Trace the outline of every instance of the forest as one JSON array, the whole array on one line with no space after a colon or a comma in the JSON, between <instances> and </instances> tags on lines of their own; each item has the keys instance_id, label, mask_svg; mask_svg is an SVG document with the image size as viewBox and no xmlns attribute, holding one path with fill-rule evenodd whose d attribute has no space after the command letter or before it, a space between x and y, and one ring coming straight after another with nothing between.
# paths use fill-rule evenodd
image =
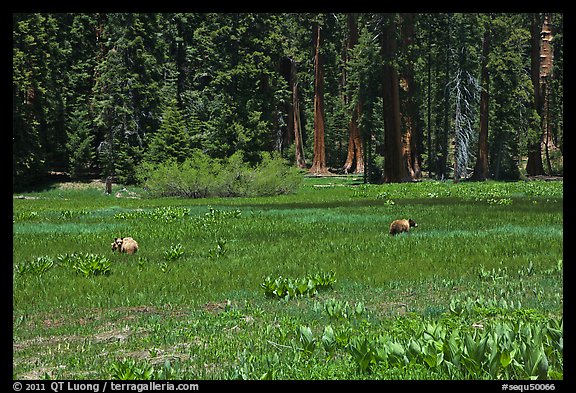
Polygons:
<instances>
[{"instance_id":1,"label":"forest","mask_svg":"<svg viewBox=\"0 0 576 393\"><path fill-rule=\"evenodd\" d=\"M122 184L137 183L139 167L171 161L182 162L196 150L213 159L227 159L239 151L246 164L257 165L266 152L278 155L294 166L314 175L337 173L363 174L365 183L399 183L427 179L516 180L528 176L563 174L563 13L172 13L14 13L13 20L13 188L27 188L39 183L50 173L64 173L72 179L113 177Z\"/></svg>"}]
</instances>

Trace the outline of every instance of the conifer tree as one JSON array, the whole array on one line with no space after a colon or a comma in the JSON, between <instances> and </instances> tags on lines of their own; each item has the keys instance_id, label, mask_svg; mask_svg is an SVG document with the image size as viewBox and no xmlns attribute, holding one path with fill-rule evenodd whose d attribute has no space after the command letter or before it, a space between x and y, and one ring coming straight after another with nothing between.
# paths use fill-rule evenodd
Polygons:
<instances>
[{"instance_id":1,"label":"conifer tree","mask_svg":"<svg viewBox=\"0 0 576 393\"><path fill-rule=\"evenodd\" d=\"M183 117L177 105L176 99L173 99L166 107L163 113L161 123L158 131L154 134L150 143L145 157L146 161L154 163L161 163L173 159L181 163L189 156L191 151L190 142L190 137L186 129Z\"/></svg>"}]
</instances>

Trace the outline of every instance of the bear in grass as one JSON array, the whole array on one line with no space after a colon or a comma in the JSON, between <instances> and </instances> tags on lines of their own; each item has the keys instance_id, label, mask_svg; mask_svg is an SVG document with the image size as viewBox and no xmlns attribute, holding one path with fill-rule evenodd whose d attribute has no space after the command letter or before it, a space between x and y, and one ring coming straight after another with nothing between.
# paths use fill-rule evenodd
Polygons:
<instances>
[{"instance_id":1,"label":"bear in grass","mask_svg":"<svg viewBox=\"0 0 576 393\"><path fill-rule=\"evenodd\" d=\"M139 246L137 242L131 237L125 237L123 238L115 238L112 244L112 251L118 250L122 253L133 254L138 251Z\"/></svg>"},{"instance_id":2,"label":"bear in grass","mask_svg":"<svg viewBox=\"0 0 576 393\"><path fill-rule=\"evenodd\" d=\"M391 223L389 233L394 236L394 235L405 232L409 232L410 228L411 227L415 227L419 226L417 224L414 220L410 219L401 219L399 220L395 220Z\"/></svg>"}]
</instances>

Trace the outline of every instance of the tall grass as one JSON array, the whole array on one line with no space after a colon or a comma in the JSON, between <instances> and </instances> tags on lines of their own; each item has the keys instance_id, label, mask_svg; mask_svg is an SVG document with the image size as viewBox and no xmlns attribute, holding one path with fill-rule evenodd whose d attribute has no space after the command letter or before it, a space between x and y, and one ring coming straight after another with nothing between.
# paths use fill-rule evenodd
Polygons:
<instances>
[{"instance_id":1,"label":"tall grass","mask_svg":"<svg viewBox=\"0 0 576 393\"><path fill-rule=\"evenodd\" d=\"M307 179L297 194L255 198L226 198L188 199L147 197L144 190L136 190L142 199L123 199L87 191L50 191L36 194L37 199L13 200L14 376L35 376L43 368L52 377L81 378L109 378L111 362L133 357L147 364L175 358L180 368L178 378L259 378L274 366L269 378L447 378L437 370L416 367L417 371L373 369L374 374L359 373L351 356L344 351L344 341L333 362L325 364L313 356L307 361L297 349L299 325L311 326L318 339L330 319L316 309L330 297L354 304L363 302L367 311L356 323L365 323L362 331L373 332L407 323L410 314L436 320L450 312L451 301L464 302L466 298L514 299L543 318L562 317L563 197L561 182L461 183L424 182L415 184L364 186L350 179ZM291 301L266 298L260 284L268 277L284 277L295 280L321 272L334 272L337 282L331 290ZM17 267L41 258L56 258L75 253L102 255L111 261L110 274L85 276L56 263L39 274L19 274ZM115 254L109 244L118 236L133 236L141 247L136 255ZM412 217L419 225L408 233L393 237L387 234L391 220ZM353 324L341 332L343 340L360 328ZM50 348L64 342L69 348L56 353ZM93 357L103 351L112 354L112 360ZM121 338L104 339L107 333ZM37 344L47 341L47 350Z\"/></svg>"}]
</instances>

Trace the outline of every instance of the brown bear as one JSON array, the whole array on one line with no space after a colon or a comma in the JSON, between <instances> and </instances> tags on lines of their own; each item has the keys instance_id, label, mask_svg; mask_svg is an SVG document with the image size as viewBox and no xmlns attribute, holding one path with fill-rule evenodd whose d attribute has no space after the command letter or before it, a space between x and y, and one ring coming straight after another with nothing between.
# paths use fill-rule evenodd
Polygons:
<instances>
[{"instance_id":1,"label":"brown bear","mask_svg":"<svg viewBox=\"0 0 576 393\"><path fill-rule=\"evenodd\" d=\"M112 244L112 251L116 251L118 248L121 253L133 254L138 251L139 246L137 242L131 237L126 237L122 238L115 238Z\"/></svg>"},{"instance_id":2,"label":"brown bear","mask_svg":"<svg viewBox=\"0 0 576 393\"><path fill-rule=\"evenodd\" d=\"M410 219L406 220L407 219L401 219L399 220L395 220L391 223L389 233L394 236L394 235L405 232L409 232L411 226L412 227L416 227L418 226L416 222L414 220Z\"/></svg>"}]
</instances>

